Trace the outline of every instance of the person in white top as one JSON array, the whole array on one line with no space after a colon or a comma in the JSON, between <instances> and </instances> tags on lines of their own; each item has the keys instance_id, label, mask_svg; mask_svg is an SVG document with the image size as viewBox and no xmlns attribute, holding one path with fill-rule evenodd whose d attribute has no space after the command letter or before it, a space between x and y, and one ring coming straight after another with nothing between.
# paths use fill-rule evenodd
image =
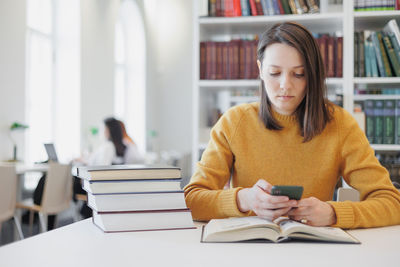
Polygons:
<instances>
[{"instance_id":1,"label":"person in white top","mask_svg":"<svg viewBox=\"0 0 400 267\"><path fill-rule=\"evenodd\" d=\"M143 158L139 152L137 146L133 141L127 134L124 126L122 122L113 118L108 118L104 120L105 126L105 132L106 142L99 147L91 154L86 163L88 165L100 165L123 164L128 164L143 163Z\"/></svg>"}]
</instances>

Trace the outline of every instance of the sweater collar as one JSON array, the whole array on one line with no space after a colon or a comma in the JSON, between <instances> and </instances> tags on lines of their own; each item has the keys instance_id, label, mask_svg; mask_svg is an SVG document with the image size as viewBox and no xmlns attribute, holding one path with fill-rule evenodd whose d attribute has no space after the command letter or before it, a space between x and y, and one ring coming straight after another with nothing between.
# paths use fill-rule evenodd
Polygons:
<instances>
[{"instance_id":1,"label":"sweater collar","mask_svg":"<svg viewBox=\"0 0 400 267\"><path fill-rule=\"evenodd\" d=\"M272 113L274 118L279 122L284 123L292 123L297 122L297 118L296 115L284 115L279 113L272 109Z\"/></svg>"}]
</instances>

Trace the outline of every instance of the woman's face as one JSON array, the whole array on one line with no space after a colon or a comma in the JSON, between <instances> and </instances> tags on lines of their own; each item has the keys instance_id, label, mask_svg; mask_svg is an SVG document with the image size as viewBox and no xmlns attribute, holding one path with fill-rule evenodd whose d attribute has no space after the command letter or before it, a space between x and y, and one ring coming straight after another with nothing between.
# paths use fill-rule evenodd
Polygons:
<instances>
[{"instance_id":1,"label":"woman's face","mask_svg":"<svg viewBox=\"0 0 400 267\"><path fill-rule=\"evenodd\" d=\"M299 52L294 48L288 45L280 43L275 43L269 46L265 49L263 62L257 61L260 72L260 77L264 82L267 95L272 104L272 108L277 112L283 115L289 115L293 114L305 96L306 88L305 69Z\"/></svg>"}]
</instances>

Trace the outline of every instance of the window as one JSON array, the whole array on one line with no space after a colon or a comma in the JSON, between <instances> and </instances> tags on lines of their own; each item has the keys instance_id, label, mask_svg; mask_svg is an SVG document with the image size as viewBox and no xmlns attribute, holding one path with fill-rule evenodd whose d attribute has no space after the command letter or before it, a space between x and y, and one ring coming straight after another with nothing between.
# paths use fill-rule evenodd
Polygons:
<instances>
[{"instance_id":1,"label":"window","mask_svg":"<svg viewBox=\"0 0 400 267\"><path fill-rule=\"evenodd\" d=\"M115 29L115 68L114 115L118 118L125 122L128 134L131 136L138 146L140 151L144 152L146 140L145 121L145 84L146 70L145 58L146 52L144 26L141 12L134 0L126 0L121 3Z\"/></svg>"},{"instance_id":2,"label":"window","mask_svg":"<svg viewBox=\"0 0 400 267\"><path fill-rule=\"evenodd\" d=\"M29 126L26 136L26 144L25 159L28 163L48 159L42 143L54 142L60 159L65 162L79 155L80 151L80 129L79 108L80 82L79 23L80 19L79 0L64 1L54 0L27 0L27 58L26 71L27 75L26 94L26 120Z\"/></svg>"}]
</instances>

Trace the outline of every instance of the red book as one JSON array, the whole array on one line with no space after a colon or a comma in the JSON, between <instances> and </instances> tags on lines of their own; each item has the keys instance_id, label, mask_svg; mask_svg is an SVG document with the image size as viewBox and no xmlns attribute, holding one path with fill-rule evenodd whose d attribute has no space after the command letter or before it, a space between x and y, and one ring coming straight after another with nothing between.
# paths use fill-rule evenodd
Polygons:
<instances>
[{"instance_id":1,"label":"red book","mask_svg":"<svg viewBox=\"0 0 400 267\"><path fill-rule=\"evenodd\" d=\"M206 79L206 43L204 42L200 42L200 74L200 79Z\"/></svg>"},{"instance_id":2,"label":"red book","mask_svg":"<svg viewBox=\"0 0 400 267\"><path fill-rule=\"evenodd\" d=\"M281 16L283 14L285 14L285 13L281 0L274 0L277 2Z\"/></svg>"},{"instance_id":3,"label":"red book","mask_svg":"<svg viewBox=\"0 0 400 267\"><path fill-rule=\"evenodd\" d=\"M261 0L255 0L256 10L257 11L257 15L264 15L263 9L262 7Z\"/></svg>"},{"instance_id":4,"label":"red book","mask_svg":"<svg viewBox=\"0 0 400 267\"><path fill-rule=\"evenodd\" d=\"M222 1L225 1L223 0L216 0L216 16L218 17L222 17L224 14L222 6Z\"/></svg>"},{"instance_id":5,"label":"red book","mask_svg":"<svg viewBox=\"0 0 400 267\"><path fill-rule=\"evenodd\" d=\"M227 17L233 17L234 15L234 11L233 0L221 0L224 1L224 16Z\"/></svg>"},{"instance_id":6,"label":"red book","mask_svg":"<svg viewBox=\"0 0 400 267\"><path fill-rule=\"evenodd\" d=\"M245 75L245 54L244 45L245 41L244 40L240 40L239 47L239 79L244 79Z\"/></svg>"},{"instance_id":7,"label":"red book","mask_svg":"<svg viewBox=\"0 0 400 267\"><path fill-rule=\"evenodd\" d=\"M206 44L206 73L205 78L208 79L216 79L216 43L211 41L207 41Z\"/></svg>"},{"instance_id":8,"label":"red book","mask_svg":"<svg viewBox=\"0 0 400 267\"><path fill-rule=\"evenodd\" d=\"M253 65L252 65L254 62L254 57L253 50L254 52L253 45L253 41L245 40L243 41L244 57L244 70L243 79L252 79Z\"/></svg>"},{"instance_id":9,"label":"red book","mask_svg":"<svg viewBox=\"0 0 400 267\"><path fill-rule=\"evenodd\" d=\"M242 16L241 7L240 0L233 0L234 17L235 16Z\"/></svg>"},{"instance_id":10,"label":"red book","mask_svg":"<svg viewBox=\"0 0 400 267\"><path fill-rule=\"evenodd\" d=\"M221 43L222 49L222 78L220 79L228 79L229 73L229 69L228 52L228 46L229 42L223 42Z\"/></svg>"},{"instance_id":11,"label":"red book","mask_svg":"<svg viewBox=\"0 0 400 267\"><path fill-rule=\"evenodd\" d=\"M335 62L334 55L334 37L328 37L327 42L327 51L328 49L327 59L328 63L327 68L327 77L333 77L335 76L334 69L335 71L334 64L334 60Z\"/></svg>"},{"instance_id":12,"label":"red book","mask_svg":"<svg viewBox=\"0 0 400 267\"><path fill-rule=\"evenodd\" d=\"M229 43L231 44L230 48L232 51L232 58L230 58L231 63L230 66L230 72L231 74L230 79L239 79L240 77L240 52L239 52L241 44L241 40L237 39L238 40L233 40Z\"/></svg>"},{"instance_id":13,"label":"red book","mask_svg":"<svg viewBox=\"0 0 400 267\"><path fill-rule=\"evenodd\" d=\"M337 37L337 45L336 70L336 77L343 77L343 37Z\"/></svg>"},{"instance_id":14,"label":"red book","mask_svg":"<svg viewBox=\"0 0 400 267\"><path fill-rule=\"evenodd\" d=\"M251 11L251 15L253 16L257 16L258 15L257 11L256 4L255 0L249 0L250 7Z\"/></svg>"},{"instance_id":15,"label":"red book","mask_svg":"<svg viewBox=\"0 0 400 267\"><path fill-rule=\"evenodd\" d=\"M257 79L259 75L259 71L257 63L257 53L258 39L256 39L251 41L252 43L252 64L251 62L252 70L252 74L251 78L253 79Z\"/></svg>"},{"instance_id":16,"label":"red book","mask_svg":"<svg viewBox=\"0 0 400 267\"><path fill-rule=\"evenodd\" d=\"M223 79L223 57L222 52L223 42L216 42L216 79Z\"/></svg>"}]
</instances>

